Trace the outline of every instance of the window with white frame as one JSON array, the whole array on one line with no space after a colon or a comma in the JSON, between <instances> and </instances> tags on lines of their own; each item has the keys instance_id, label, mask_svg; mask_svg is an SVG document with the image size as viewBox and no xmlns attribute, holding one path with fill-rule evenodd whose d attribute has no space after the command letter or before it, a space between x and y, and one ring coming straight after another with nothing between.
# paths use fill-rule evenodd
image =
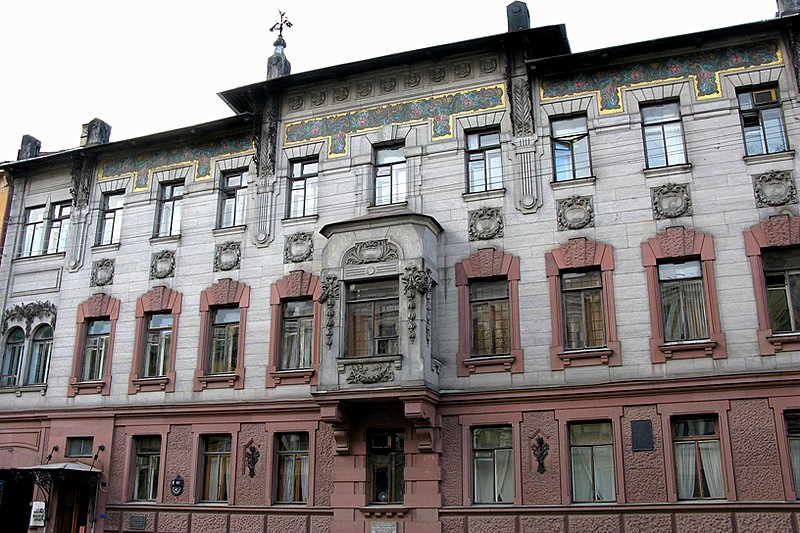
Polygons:
<instances>
[{"instance_id":1,"label":"window with white frame","mask_svg":"<svg viewBox=\"0 0 800 533\"><path fill-rule=\"evenodd\" d=\"M719 427L717 417L712 415L675 418L671 420L677 482L678 498L682 500L705 499L721 499L725 497L725 492L721 460Z\"/></svg>"},{"instance_id":2,"label":"window with white frame","mask_svg":"<svg viewBox=\"0 0 800 533\"><path fill-rule=\"evenodd\" d=\"M777 86L756 87L739 90L737 94L743 132L746 155L750 156L782 152L788 150L785 125Z\"/></svg>"},{"instance_id":3,"label":"window with white frame","mask_svg":"<svg viewBox=\"0 0 800 533\"><path fill-rule=\"evenodd\" d=\"M19 327L13 327L6 336L2 360L0 364L0 386L13 386L19 384L19 377L24 352L25 342L25 335L23 329Z\"/></svg>"},{"instance_id":4,"label":"window with white frame","mask_svg":"<svg viewBox=\"0 0 800 533\"><path fill-rule=\"evenodd\" d=\"M553 147L554 181L564 181L572 179L590 177L592 173L590 160L588 126L586 114L572 116L551 118L551 131Z\"/></svg>"},{"instance_id":5,"label":"window with white frame","mask_svg":"<svg viewBox=\"0 0 800 533\"><path fill-rule=\"evenodd\" d=\"M309 449L309 433L281 433L276 436L277 445L276 450L277 459L276 480L276 503L305 503L308 499Z\"/></svg>"},{"instance_id":6,"label":"window with white frame","mask_svg":"<svg viewBox=\"0 0 800 533\"><path fill-rule=\"evenodd\" d=\"M133 444L135 456L134 463L134 475L133 500L140 501L155 501L157 497L158 487L161 446L161 436L136 436L133 440Z\"/></svg>"},{"instance_id":7,"label":"window with white frame","mask_svg":"<svg viewBox=\"0 0 800 533\"><path fill-rule=\"evenodd\" d=\"M288 300L281 302L282 312L281 324L282 332L282 340L279 370L283 370L307 368L311 366L312 347L314 334L313 321L314 301L310 299Z\"/></svg>"},{"instance_id":8,"label":"window with white frame","mask_svg":"<svg viewBox=\"0 0 800 533\"><path fill-rule=\"evenodd\" d=\"M612 423L608 422L585 422L569 424L570 463L572 484L572 499L575 502L616 501Z\"/></svg>"},{"instance_id":9,"label":"window with white frame","mask_svg":"<svg viewBox=\"0 0 800 533\"><path fill-rule=\"evenodd\" d=\"M184 184L182 180L176 182L166 182L160 184L158 208L156 224L155 236L160 237L180 235L181 207L184 190Z\"/></svg>"},{"instance_id":10,"label":"window with white frame","mask_svg":"<svg viewBox=\"0 0 800 533\"><path fill-rule=\"evenodd\" d=\"M173 315L170 313L153 313L146 316L147 326L145 349L141 377L147 378L165 376L170 366L170 358L172 338L173 320Z\"/></svg>"},{"instance_id":11,"label":"window with white frame","mask_svg":"<svg viewBox=\"0 0 800 533\"><path fill-rule=\"evenodd\" d=\"M53 342L53 329L50 325L44 324L34 330L30 353L28 361L25 381L25 385L43 384L47 381Z\"/></svg>"},{"instance_id":12,"label":"window with white frame","mask_svg":"<svg viewBox=\"0 0 800 533\"><path fill-rule=\"evenodd\" d=\"M204 435L202 439L202 474L200 500L204 502L220 502L228 500L230 487L231 435Z\"/></svg>"},{"instance_id":13,"label":"window with white frame","mask_svg":"<svg viewBox=\"0 0 800 533\"><path fill-rule=\"evenodd\" d=\"M663 320L664 338L666 342L675 342L705 339L709 338L701 264L699 260L688 260L675 262L665 262L658 265L659 290Z\"/></svg>"},{"instance_id":14,"label":"window with white frame","mask_svg":"<svg viewBox=\"0 0 800 533\"><path fill-rule=\"evenodd\" d=\"M682 164L686 164L686 155L684 145L684 138L681 120L679 102L674 101L644 104L640 106L647 168L655 168Z\"/></svg>"},{"instance_id":15,"label":"window with white frame","mask_svg":"<svg viewBox=\"0 0 800 533\"><path fill-rule=\"evenodd\" d=\"M244 171L240 170L239 171L223 174L221 178L219 203L219 211L218 228L224 228L245 225L247 205L247 185Z\"/></svg>"},{"instance_id":16,"label":"window with white frame","mask_svg":"<svg viewBox=\"0 0 800 533\"><path fill-rule=\"evenodd\" d=\"M238 307L222 307L213 309L212 316L212 323L210 359L208 363L208 373L210 374L234 372L236 370L239 344L240 311Z\"/></svg>"},{"instance_id":17,"label":"window with white frame","mask_svg":"<svg viewBox=\"0 0 800 533\"><path fill-rule=\"evenodd\" d=\"M66 252L67 240L69 232L71 211L71 202L60 202L58 203L52 203L50 207L50 216L47 228L47 247L46 254Z\"/></svg>"},{"instance_id":18,"label":"window with white frame","mask_svg":"<svg viewBox=\"0 0 800 533\"><path fill-rule=\"evenodd\" d=\"M287 218L296 218L317 215L317 194L318 170L319 164L318 159L291 161L287 187Z\"/></svg>"},{"instance_id":19,"label":"window with white frame","mask_svg":"<svg viewBox=\"0 0 800 533\"><path fill-rule=\"evenodd\" d=\"M104 379L106 361L108 356L109 348L111 325L111 321L107 319L88 320L86 334L84 356L81 375L81 381L95 381Z\"/></svg>"},{"instance_id":20,"label":"window with white frame","mask_svg":"<svg viewBox=\"0 0 800 533\"><path fill-rule=\"evenodd\" d=\"M791 411L785 413L785 419L787 431L789 453L793 479L793 484L796 497L800 500L800 411Z\"/></svg>"},{"instance_id":21,"label":"window with white frame","mask_svg":"<svg viewBox=\"0 0 800 533\"><path fill-rule=\"evenodd\" d=\"M472 428L473 489L473 503L514 503L514 485L513 432L511 426L500 426L498 427Z\"/></svg>"},{"instance_id":22,"label":"window with white frame","mask_svg":"<svg viewBox=\"0 0 800 533\"><path fill-rule=\"evenodd\" d=\"M374 205L379 206L405 202L407 195L407 184L405 148L401 146L387 146L375 148L375 184Z\"/></svg>"},{"instance_id":23,"label":"window with white frame","mask_svg":"<svg viewBox=\"0 0 800 533\"><path fill-rule=\"evenodd\" d=\"M25 213L25 218L20 256L27 257L41 254L44 247L45 224L44 219L46 208L44 205L38 207L28 208Z\"/></svg>"},{"instance_id":24,"label":"window with white frame","mask_svg":"<svg viewBox=\"0 0 800 533\"><path fill-rule=\"evenodd\" d=\"M503 188L502 171L502 163L500 143L500 130L490 130L490 131L467 133L467 142L468 186L468 192L480 192L499 189Z\"/></svg>"},{"instance_id":25,"label":"window with white frame","mask_svg":"<svg viewBox=\"0 0 800 533\"><path fill-rule=\"evenodd\" d=\"M41 206L30 208L25 211L25 220L23 228L20 256L24 257L65 252L67 244L71 211L71 202L54 202L47 206Z\"/></svg>"},{"instance_id":26,"label":"window with white frame","mask_svg":"<svg viewBox=\"0 0 800 533\"><path fill-rule=\"evenodd\" d=\"M399 293L398 280L388 280L351 283L347 288L347 356L352 357L364 357L394 355L399 353Z\"/></svg>"},{"instance_id":27,"label":"window with white frame","mask_svg":"<svg viewBox=\"0 0 800 533\"><path fill-rule=\"evenodd\" d=\"M404 448L405 436L402 430L396 431L375 431L368 433L368 462L370 474L370 502L375 504L402 503L404 496L404 473L405 463Z\"/></svg>"},{"instance_id":28,"label":"window with white frame","mask_svg":"<svg viewBox=\"0 0 800 533\"><path fill-rule=\"evenodd\" d=\"M124 201L124 191L115 191L102 194L98 227L97 242L98 245L116 244L120 242Z\"/></svg>"},{"instance_id":29,"label":"window with white frame","mask_svg":"<svg viewBox=\"0 0 800 533\"><path fill-rule=\"evenodd\" d=\"M563 303L564 323L564 335L565 349L575 350L604 347L606 343L602 280L600 269L592 269L583 271L566 271L561 274L561 294Z\"/></svg>"}]
</instances>

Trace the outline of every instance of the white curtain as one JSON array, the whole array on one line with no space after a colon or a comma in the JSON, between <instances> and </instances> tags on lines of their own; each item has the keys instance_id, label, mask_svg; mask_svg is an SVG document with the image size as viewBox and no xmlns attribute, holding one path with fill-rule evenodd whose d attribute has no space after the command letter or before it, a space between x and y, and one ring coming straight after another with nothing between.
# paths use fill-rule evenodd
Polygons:
<instances>
[{"instance_id":1,"label":"white curtain","mask_svg":"<svg viewBox=\"0 0 800 533\"><path fill-rule=\"evenodd\" d=\"M598 501L616 501L615 492L613 450L612 446L594 446L595 492L594 499Z\"/></svg>"},{"instance_id":2,"label":"white curtain","mask_svg":"<svg viewBox=\"0 0 800 533\"><path fill-rule=\"evenodd\" d=\"M701 464L708 488L710 497L716 499L721 499L725 497L723 479L720 456L719 441L705 441L698 443L701 460Z\"/></svg>"},{"instance_id":3,"label":"white curtain","mask_svg":"<svg viewBox=\"0 0 800 533\"><path fill-rule=\"evenodd\" d=\"M300 497L302 502L306 502L308 498L308 476L309 460L308 456L302 456L299 458L301 466L300 474L301 480L300 490L301 492Z\"/></svg>"},{"instance_id":4,"label":"white curtain","mask_svg":"<svg viewBox=\"0 0 800 533\"><path fill-rule=\"evenodd\" d=\"M790 457L792 468L795 492L797 497L800 498L800 439L796 438L791 438L789 441L789 445Z\"/></svg>"},{"instance_id":5,"label":"white curtain","mask_svg":"<svg viewBox=\"0 0 800 533\"><path fill-rule=\"evenodd\" d=\"M283 458L282 487L283 489L280 497L280 501L285 502L291 502L295 500L293 492L295 484L294 474L295 472L294 456L286 456Z\"/></svg>"},{"instance_id":6,"label":"white curtain","mask_svg":"<svg viewBox=\"0 0 800 533\"><path fill-rule=\"evenodd\" d=\"M493 461L490 455L485 455L479 456L476 454L474 461L474 481L475 503L494 503L494 471Z\"/></svg>"},{"instance_id":7,"label":"white curtain","mask_svg":"<svg viewBox=\"0 0 800 533\"><path fill-rule=\"evenodd\" d=\"M573 496L573 501L579 502L594 501L592 482L591 447L573 447L571 450L571 461Z\"/></svg>"},{"instance_id":8,"label":"white curtain","mask_svg":"<svg viewBox=\"0 0 800 533\"><path fill-rule=\"evenodd\" d=\"M694 442L688 442L684 443L675 443L675 459L677 471L678 495L678 499L692 499L694 496L694 487L696 479L696 459Z\"/></svg>"},{"instance_id":9,"label":"white curtain","mask_svg":"<svg viewBox=\"0 0 800 533\"><path fill-rule=\"evenodd\" d=\"M514 497L514 475L512 449L497 449L495 453L496 479L497 491L497 502L513 503Z\"/></svg>"}]
</instances>

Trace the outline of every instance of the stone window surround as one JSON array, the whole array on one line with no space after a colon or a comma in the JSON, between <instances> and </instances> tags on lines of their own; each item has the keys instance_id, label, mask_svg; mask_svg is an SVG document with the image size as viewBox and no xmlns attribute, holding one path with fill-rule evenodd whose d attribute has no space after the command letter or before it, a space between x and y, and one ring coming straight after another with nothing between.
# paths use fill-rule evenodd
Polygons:
<instances>
[{"instance_id":1,"label":"stone window surround","mask_svg":"<svg viewBox=\"0 0 800 533\"><path fill-rule=\"evenodd\" d=\"M769 398L769 405L773 412L775 425L777 432L777 446L784 491L786 501L796 501L800 495L795 492L791 464L791 459L789 450L785 416L787 411L793 411L797 412L800 408L800 398L796 394L784 397Z\"/></svg>"},{"instance_id":2,"label":"stone window surround","mask_svg":"<svg viewBox=\"0 0 800 533\"><path fill-rule=\"evenodd\" d=\"M235 496L237 481L241 471L238 460L240 424L236 423L221 424L195 424L192 428L192 444L193 448L191 456L194 460L195 468L191 469L186 485L187 490L184 491L184 498L188 491L190 500L186 503L197 504L201 502L202 484L204 474L203 453L203 446L204 438L208 436L229 435L231 439L231 451L230 451L228 496L227 501L211 502L203 502L204 504L221 505L229 505L236 501Z\"/></svg>"},{"instance_id":3,"label":"stone window surround","mask_svg":"<svg viewBox=\"0 0 800 533\"><path fill-rule=\"evenodd\" d=\"M319 301L322 293L322 286L318 276L301 270L296 270L273 283L270 292L270 313L271 319L269 357L269 365L267 369L266 384L268 388L286 384L307 384L316 385L319 370L321 349L322 307ZM308 298L313 300L313 328L314 336L312 342L311 367L304 369L279 370L279 362L281 354L282 326L282 303L289 299L301 299Z\"/></svg>"},{"instance_id":4,"label":"stone window surround","mask_svg":"<svg viewBox=\"0 0 800 533\"><path fill-rule=\"evenodd\" d=\"M545 255L545 269L549 285L552 332L552 342L550 350L551 370L563 370L568 367L606 364L610 366L617 366L621 364L621 344L617 335L613 280L614 260L612 247L581 237L570 240ZM579 350L566 350L564 334L565 329L561 286L561 273L567 270L599 268L601 273L604 322L606 341L606 346L601 348L591 348Z\"/></svg>"},{"instance_id":5,"label":"stone window surround","mask_svg":"<svg viewBox=\"0 0 800 533\"><path fill-rule=\"evenodd\" d=\"M135 331L133 351L133 360L128 393L133 394L140 392L162 390L166 392L174 392L175 382L175 363L176 359L178 326L182 303L182 294L163 286L157 286L138 298L136 302L135 321ZM171 341L169 357L169 367L164 377L140 377L141 369L144 362L144 352L147 347L148 318L151 313L171 313L173 321L171 332Z\"/></svg>"},{"instance_id":6,"label":"stone window surround","mask_svg":"<svg viewBox=\"0 0 800 533\"><path fill-rule=\"evenodd\" d=\"M518 257L507 254L493 248L482 248L455 265L456 286L458 295L458 319L459 339L457 375L462 378L474 373L499 372L507 371L514 373L524 372L523 351L520 338L519 285L520 275L520 262ZM504 277L508 282L510 353L506 355L500 355L473 357L471 350L472 344L469 287L469 281Z\"/></svg>"},{"instance_id":7,"label":"stone window surround","mask_svg":"<svg viewBox=\"0 0 800 533\"><path fill-rule=\"evenodd\" d=\"M204 389L224 388L243 389L245 369L244 365L247 313L250 297L250 287L229 278L223 278L200 294L200 331L199 335L197 367L194 379L194 391L198 392ZM240 310L238 348L235 372L218 374L208 374L207 370L211 347L211 332L213 310L216 308L235 305Z\"/></svg>"},{"instance_id":8,"label":"stone window surround","mask_svg":"<svg viewBox=\"0 0 800 533\"><path fill-rule=\"evenodd\" d=\"M315 491L315 463L314 457L316 450L316 432L318 428L318 421L312 420L308 421L274 422L268 421L266 425L267 429L266 449L261 456L264 460L263 467L265 472L271 475L270 481L266 483L267 491L266 500L268 505L294 507L306 505L311 506L316 504ZM276 435L288 433L307 433L309 438L309 446L308 450L309 462L307 481L307 501L303 503L276 503L277 479L279 473L277 467L277 456Z\"/></svg>"},{"instance_id":9,"label":"stone window surround","mask_svg":"<svg viewBox=\"0 0 800 533\"><path fill-rule=\"evenodd\" d=\"M122 474L122 485L125 489L125 501L132 502L135 479L135 465L136 457L135 438L140 437L160 437L161 441L158 486L155 503L164 503L164 492L169 490L169 484L166 478L166 466L167 440L169 433L169 425L138 425L126 427L125 438L125 456L128 460Z\"/></svg>"},{"instance_id":10,"label":"stone window surround","mask_svg":"<svg viewBox=\"0 0 800 533\"><path fill-rule=\"evenodd\" d=\"M74 347L72 371L67 392L67 397L73 397L79 394L99 394L106 396L110 394L111 380L111 370L113 357L116 325L119 316L120 300L103 293L98 293L78 305L77 312L77 318L76 335ZM86 339L88 328L88 321L99 318L108 319L110 323L109 343L108 352L102 380L85 382L80 380L85 354Z\"/></svg>"},{"instance_id":11,"label":"stone window surround","mask_svg":"<svg viewBox=\"0 0 800 533\"><path fill-rule=\"evenodd\" d=\"M721 359L727 357L724 333L721 326L714 268L715 255L712 236L681 226L673 226L641 244L642 260L647 279L649 309L652 334L650 340L651 359L653 363L664 363L670 359L685 359L707 357ZM691 258L699 258L701 265L708 331L708 340L665 343L658 273L658 263L663 259L682 260Z\"/></svg>"}]
</instances>

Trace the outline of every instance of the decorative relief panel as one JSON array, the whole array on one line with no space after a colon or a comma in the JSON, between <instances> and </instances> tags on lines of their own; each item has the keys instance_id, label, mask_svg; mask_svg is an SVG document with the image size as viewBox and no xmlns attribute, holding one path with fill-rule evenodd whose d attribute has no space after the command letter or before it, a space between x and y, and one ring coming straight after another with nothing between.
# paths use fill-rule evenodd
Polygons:
<instances>
[{"instance_id":1,"label":"decorative relief panel","mask_svg":"<svg viewBox=\"0 0 800 533\"><path fill-rule=\"evenodd\" d=\"M284 263L293 263L307 261L313 257L314 247L311 233L297 233L292 235L286 236L284 248Z\"/></svg>"},{"instance_id":2,"label":"decorative relief panel","mask_svg":"<svg viewBox=\"0 0 800 533\"><path fill-rule=\"evenodd\" d=\"M545 79L541 85L541 100L546 101L565 97L591 94L596 96L600 114L618 113L623 111L622 89L630 87L679 79L693 79L697 99L717 98L722 96L720 78L723 73L748 68L779 64L783 62L782 54L777 42L760 42L722 49L701 51L639 63L635 63L594 71L585 71L568 77Z\"/></svg>"},{"instance_id":3,"label":"decorative relief panel","mask_svg":"<svg viewBox=\"0 0 800 533\"><path fill-rule=\"evenodd\" d=\"M407 88L413 88L418 86L421 82L421 75L418 71L413 73L406 74L405 79L405 84Z\"/></svg>"},{"instance_id":4,"label":"decorative relief panel","mask_svg":"<svg viewBox=\"0 0 800 533\"><path fill-rule=\"evenodd\" d=\"M326 103L326 93L323 91L316 91L311 93L310 98L311 103L313 107L318 107Z\"/></svg>"},{"instance_id":5,"label":"decorative relief panel","mask_svg":"<svg viewBox=\"0 0 800 533\"><path fill-rule=\"evenodd\" d=\"M687 184L675 184L669 183L663 186L651 189L653 213L655 219L665 219L691 215L692 213L691 206L692 206Z\"/></svg>"},{"instance_id":6,"label":"decorative relief panel","mask_svg":"<svg viewBox=\"0 0 800 533\"><path fill-rule=\"evenodd\" d=\"M397 87L397 77L388 77L380 80L380 87L382 93L387 93L395 91Z\"/></svg>"},{"instance_id":7,"label":"decorative relief panel","mask_svg":"<svg viewBox=\"0 0 800 533\"><path fill-rule=\"evenodd\" d=\"M430 275L430 270L423 270L415 266L405 268L405 273L400 277L403 285L403 292L408 302L408 324L410 342L414 343L416 336L416 296L419 295L425 299L425 313L426 335L427 342L430 343L430 317L431 311L430 294L432 286L432 279Z\"/></svg>"},{"instance_id":8,"label":"decorative relief panel","mask_svg":"<svg viewBox=\"0 0 800 533\"><path fill-rule=\"evenodd\" d=\"M478 210L469 212L469 224L468 231L470 240L487 240L499 237L503 237L503 232L504 224L500 208L495 208L485 207Z\"/></svg>"},{"instance_id":9,"label":"decorative relief panel","mask_svg":"<svg viewBox=\"0 0 800 533\"><path fill-rule=\"evenodd\" d=\"M594 215L591 197L584 197L575 196L558 201L557 210L558 231L579 229L594 226Z\"/></svg>"},{"instance_id":10,"label":"decorative relief panel","mask_svg":"<svg viewBox=\"0 0 800 533\"><path fill-rule=\"evenodd\" d=\"M368 263L380 262L399 259L399 251L397 246L384 239L385 240L374 240L357 243L343 255L343 265L358 265Z\"/></svg>"},{"instance_id":11,"label":"decorative relief panel","mask_svg":"<svg viewBox=\"0 0 800 533\"><path fill-rule=\"evenodd\" d=\"M24 304L17 304L5 310L3 314L2 327L1 335L5 334L8 328L9 322L25 323L25 336L30 336L32 324L34 320L39 319L46 320L55 329L57 314L57 309L56 305L48 301L37 301Z\"/></svg>"},{"instance_id":12,"label":"decorative relief panel","mask_svg":"<svg viewBox=\"0 0 800 533\"><path fill-rule=\"evenodd\" d=\"M175 252L171 250L165 250L152 254L151 258L150 275L150 279L163 279L174 276L175 264Z\"/></svg>"},{"instance_id":13,"label":"decorative relief panel","mask_svg":"<svg viewBox=\"0 0 800 533\"><path fill-rule=\"evenodd\" d=\"M440 83L446 80L446 67L437 67L429 70L429 78L432 83Z\"/></svg>"},{"instance_id":14,"label":"decorative relief panel","mask_svg":"<svg viewBox=\"0 0 800 533\"><path fill-rule=\"evenodd\" d=\"M333 97L336 102L343 102L348 100L350 95L350 91L349 87L345 86L340 86L333 89Z\"/></svg>"},{"instance_id":15,"label":"decorative relief panel","mask_svg":"<svg viewBox=\"0 0 800 533\"><path fill-rule=\"evenodd\" d=\"M112 284L113 280L115 265L115 261L112 259L102 259L93 262L90 280L90 286L104 286Z\"/></svg>"},{"instance_id":16,"label":"decorative relief panel","mask_svg":"<svg viewBox=\"0 0 800 533\"><path fill-rule=\"evenodd\" d=\"M513 88L513 127L515 136L529 136L533 134L532 108L530 87L525 79L514 81Z\"/></svg>"},{"instance_id":17,"label":"decorative relief panel","mask_svg":"<svg viewBox=\"0 0 800 533\"><path fill-rule=\"evenodd\" d=\"M797 203L797 194L795 185L790 172L786 171L782 172L775 171L771 171L760 175L754 176L754 191L757 207L775 207Z\"/></svg>"},{"instance_id":18,"label":"decorative relief panel","mask_svg":"<svg viewBox=\"0 0 800 533\"><path fill-rule=\"evenodd\" d=\"M389 361L384 363L363 363L347 365L348 371L346 379L347 383L354 384L369 384L390 382L394 380L393 364Z\"/></svg>"},{"instance_id":19,"label":"decorative relief panel","mask_svg":"<svg viewBox=\"0 0 800 533\"><path fill-rule=\"evenodd\" d=\"M459 79L463 79L471 77L472 73L472 65L468 62L463 62L455 65L454 70L455 77Z\"/></svg>"},{"instance_id":20,"label":"decorative relief panel","mask_svg":"<svg viewBox=\"0 0 800 533\"><path fill-rule=\"evenodd\" d=\"M322 282L322 288L321 295L319 299L320 304L325 305L324 333L326 346L331 349L333 340L333 328L335 324L335 312L336 306L340 293L339 281L337 277L333 275L326 275Z\"/></svg>"},{"instance_id":21,"label":"decorative relief panel","mask_svg":"<svg viewBox=\"0 0 800 533\"><path fill-rule=\"evenodd\" d=\"M214 266L214 271L228 271L238 269L240 265L241 253L241 243L230 241L216 245L215 251Z\"/></svg>"},{"instance_id":22,"label":"decorative relief panel","mask_svg":"<svg viewBox=\"0 0 800 533\"><path fill-rule=\"evenodd\" d=\"M347 155L347 139L352 134L374 130L387 125L400 125L429 121L432 126L432 139L436 140L453 137L453 121L456 117L481 111L486 111L506 108L505 85L493 85L384 105L364 108L348 112L323 116L300 121L287 123L284 128L284 145L289 146L314 140L328 140L329 156L333 157ZM361 97L371 94L372 88L367 82L357 85L357 93Z\"/></svg>"}]
</instances>

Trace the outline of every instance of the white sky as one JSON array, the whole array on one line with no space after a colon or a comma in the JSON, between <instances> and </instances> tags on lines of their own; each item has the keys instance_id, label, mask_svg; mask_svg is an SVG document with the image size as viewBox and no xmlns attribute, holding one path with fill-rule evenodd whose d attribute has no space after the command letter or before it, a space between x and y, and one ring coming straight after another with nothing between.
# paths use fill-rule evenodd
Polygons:
<instances>
[{"instance_id":1,"label":"white sky","mask_svg":"<svg viewBox=\"0 0 800 533\"><path fill-rule=\"evenodd\" d=\"M216 93L265 79L267 58L273 53L276 34L268 30L278 19L278 10L285 12L293 27L285 31L286 51L294 73L405 51L507 32L506 7L512 0L401 0L396 2L369 0L222 0L140 0L133 2L116 0L4 0L0 6L0 161L15 161L23 133L40 139L44 153L78 146L82 125L97 117L112 125L112 142L212 121L233 115ZM775 0L527 0L532 27L565 23L572 50L577 52L774 18L777 8Z\"/></svg>"}]
</instances>

